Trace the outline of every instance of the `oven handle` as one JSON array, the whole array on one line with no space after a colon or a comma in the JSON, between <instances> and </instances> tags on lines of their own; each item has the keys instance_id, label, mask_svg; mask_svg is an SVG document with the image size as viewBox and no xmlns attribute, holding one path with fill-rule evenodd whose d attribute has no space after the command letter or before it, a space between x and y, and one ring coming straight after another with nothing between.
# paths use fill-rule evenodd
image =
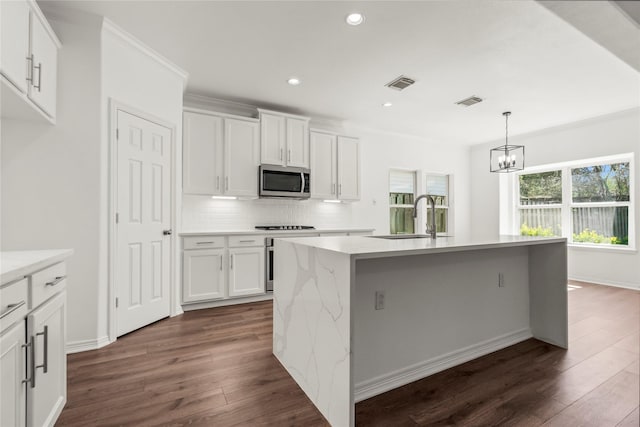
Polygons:
<instances>
[{"instance_id":1,"label":"oven handle","mask_svg":"<svg viewBox=\"0 0 640 427\"><path fill-rule=\"evenodd\" d=\"M272 271L270 259L270 254L273 253L274 249L273 245L269 246L267 246L266 251L266 263L265 261L266 267L265 276L266 282L269 282L269 278L271 275L271 271Z\"/></svg>"}]
</instances>

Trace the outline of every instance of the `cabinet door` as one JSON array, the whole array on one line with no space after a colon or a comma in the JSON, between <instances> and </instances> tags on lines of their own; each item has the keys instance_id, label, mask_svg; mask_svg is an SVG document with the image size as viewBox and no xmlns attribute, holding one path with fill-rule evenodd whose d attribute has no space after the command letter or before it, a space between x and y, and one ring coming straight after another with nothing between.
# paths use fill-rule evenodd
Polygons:
<instances>
[{"instance_id":1,"label":"cabinet door","mask_svg":"<svg viewBox=\"0 0 640 427\"><path fill-rule=\"evenodd\" d=\"M336 135L312 131L310 135L310 160L311 168L310 185L311 197L321 199L334 199L337 197L336 192L336 181L337 177L336 162Z\"/></svg>"},{"instance_id":2,"label":"cabinet door","mask_svg":"<svg viewBox=\"0 0 640 427\"><path fill-rule=\"evenodd\" d=\"M32 84L30 85L29 96L45 113L51 117L56 117L56 97L57 75L57 48L56 44L49 35L44 25L32 11L31 16L31 52L33 56L33 69Z\"/></svg>"},{"instance_id":3,"label":"cabinet door","mask_svg":"<svg viewBox=\"0 0 640 427\"><path fill-rule=\"evenodd\" d=\"M286 121L286 131L287 135L286 140L287 152L286 165L291 166L309 168L309 138L308 121L303 119L287 118Z\"/></svg>"},{"instance_id":4,"label":"cabinet door","mask_svg":"<svg viewBox=\"0 0 640 427\"><path fill-rule=\"evenodd\" d=\"M338 161L338 198L342 200L360 200L360 162L359 143L358 139L349 137L338 136Z\"/></svg>"},{"instance_id":5,"label":"cabinet door","mask_svg":"<svg viewBox=\"0 0 640 427\"><path fill-rule=\"evenodd\" d=\"M261 151L261 164L285 165L285 155L284 151L285 139L285 117L265 113L261 113L260 117Z\"/></svg>"},{"instance_id":6,"label":"cabinet door","mask_svg":"<svg viewBox=\"0 0 640 427\"><path fill-rule=\"evenodd\" d=\"M237 196L258 197L258 192L259 140L258 131L259 133L258 123L247 121L227 118L225 121L225 195Z\"/></svg>"},{"instance_id":7,"label":"cabinet door","mask_svg":"<svg viewBox=\"0 0 640 427\"><path fill-rule=\"evenodd\" d=\"M189 250L183 252L183 302L193 302L210 300L224 298L225 294L224 249L205 249L203 250Z\"/></svg>"},{"instance_id":8,"label":"cabinet door","mask_svg":"<svg viewBox=\"0 0 640 427\"><path fill-rule=\"evenodd\" d=\"M26 1L0 1L0 72L7 79L22 93L27 93L27 78L29 70L27 57L29 56L29 24L30 8Z\"/></svg>"},{"instance_id":9,"label":"cabinet door","mask_svg":"<svg viewBox=\"0 0 640 427\"><path fill-rule=\"evenodd\" d=\"M223 194L223 119L219 117L189 112L185 112L183 116L183 192L186 194L219 195Z\"/></svg>"},{"instance_id":10,"label":"cabinet door","mask_svg":"<svg viewBox=\"0 0 640 427\"><path fill-rule=\"evenodd\" d=\"M0 426L25 426L26 407L26 385L22 381L26 378L25 367L25 353L26 349L22 346L25 342L25 331L24 318L2 333L0 339Z\"/></svg>"},{"instance_id":11,"label":"cabinet door","mask_svg":"<svg viewBox=\"0 0 640 427\"><path fill-rule=\"evenodd\" d=\"M229 296L241 296L261 294L265 293L265 251L264 247L253 247L251 248L237 248L229 249L230 258L229 261Z\"/></svg>"},{"instance_id":12,"label":"cabinet door","mask_svg":"<svg viewBox=\"0 0 640 427\"><path fill-rule=\"evenodd\" d=\"M65 327L66 321L66 291L62 291L30 314L27 318L27 335L32 342L35 366L35 372L29 372L34 381L27 387L27 400L29 404L27 410L27 426L34 427L53 425L63 408L66 401L66 353L65 349L66 337Z\"/></svg>"}]
</instances>

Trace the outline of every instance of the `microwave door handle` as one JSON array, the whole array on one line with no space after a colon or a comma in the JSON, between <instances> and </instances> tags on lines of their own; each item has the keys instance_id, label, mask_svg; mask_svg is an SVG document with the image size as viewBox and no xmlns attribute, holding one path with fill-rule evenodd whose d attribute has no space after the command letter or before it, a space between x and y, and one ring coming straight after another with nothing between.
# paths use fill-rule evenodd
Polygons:
<instances>
[{"instance_id":1,"label":"microwave door handle","mask_svg":"<svg viewBox=\"0 0 640 427\"><path fill-rule=\"evenodd\" d=\"M301 194L304 194L305 187L306 183L305 181L304 172L300 172L302 181L301 190Z\"/></svg>"}]
</instances>

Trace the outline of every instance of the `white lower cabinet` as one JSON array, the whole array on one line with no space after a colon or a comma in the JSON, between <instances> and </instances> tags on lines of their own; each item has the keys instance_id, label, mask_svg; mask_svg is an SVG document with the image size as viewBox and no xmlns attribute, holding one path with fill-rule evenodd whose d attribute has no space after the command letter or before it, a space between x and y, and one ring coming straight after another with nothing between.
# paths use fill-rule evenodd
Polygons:
<instances>
[{"instance_id":1,"label":"white lower cabinet","mask_svg":"<svg viewBox=\"0 0 640 427\"><path fill-rule=\"evenodd\" d=\"M265 294L265 259L264 236L231 236L226 237L216 236L189 236L183 238L183 247L182 302L186 304Z\"/></svg>"},{"instance_id":2,"label":"white lower cabinet","mask_svg":"<svg viewBox=\"0 0 640 427\"><path fill-rule=\"evenodd\" d=\"M66 337L65 327L66 323L66 293L64 290L35 310L27 318L27 334L30 338L31 352L30 363L30 380L27 390L27 401L29 402L27 414L27 425L32 427L53 425L61 412L66 402L66 353L65 349Z\"/></svg>"},{"instance_id":3,"label":"white lower cabinet","mask_svg":"<svg viewBox=\"0 0 640 427\"><path fill-rule=\"evenodd\" d=\"M230 261L229 268L229 296L243 296L260 294L265 292L265 247L250 247L248 248L229 248Z\"/></svg>"},{"instance_id":4,"label":"white lower cabinet","mask_svg":"<svg viewBox=\"0 0 640 427\"><path fill-rule=\"evenodd\" d=\"M26 378L25 365L25 337L24 320L9 328L0 335L0 394L1 398L0 417L0 426L25 426L26 404L26 384L22 381Z\"/></svg>"},{"instance_id":5,"label":"white lower cabinet","mask_svg":"<svg viewBox=\"0 0 640 427\"><path fill-rule=\"evenodd\" d=\"M199 250L185 250L183 253L183 302L187 303L208 300L220 299L225 297L224 249L201 249Z\"/></svg>"}]
</instances>

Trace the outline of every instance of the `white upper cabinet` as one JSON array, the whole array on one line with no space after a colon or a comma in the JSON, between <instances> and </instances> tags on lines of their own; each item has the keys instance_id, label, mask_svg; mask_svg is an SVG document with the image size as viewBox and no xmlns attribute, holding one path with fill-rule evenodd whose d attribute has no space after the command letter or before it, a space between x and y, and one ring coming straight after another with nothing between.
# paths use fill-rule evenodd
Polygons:
<instances>
[{"instance_id":1,"label":"white upper cabinet","mask_svg":"<svg viewBox=\"0 0 640 427\"><path fill-rule=\"evenodd\" d=\"M309 118L268 111L259 109L260 114L261 150L261 163L284 166L291 166L309 168L309 127L308 129Z\"/></svg>"},{"instance_id":2,"label":"white upper cabinet","mask_svg":"<svg viewBox=\"0 0 640 427\"><path fill-rule=\"evenodd\" d=\"M357 138L337 136L338 180L338 199L343 200L360 200L360 161L359 142Z\"/></svg>"},{"instance_id":3,"label":"white upper cabinet","mask_svg":"<svg viewBox=\"0 0 640 427\"><path fill-rule=\"evenodd\" d=\"M224 195L228 196L257 197L258 192L259 138L259 129L257 120L217 115L205 112L185 111L183 118L183 193L215 196Z\"/></svg>"},{"instance_id":4,"label":"white upper cabinet","mask_svg":"<svg viewBox=\"0 0 640 427\"><path fill-rule=\"evenodd\" d=\"M31 13L31 57L30 62L32 62L31 81L29 96L37 106L39 106L45 113L51 117L56 117L56 94L57 72L57 53L58 47L47 31L46 24L35 13Z\"/></svg>"},{"instance_id":5,"label":"white upper cabinet","mask_svg":"<svg viewBox=\"0 0 640 427\"><path fill-rule=\"evenodd\" d=\"M0 34L1 40L0 61L0 73L20 92L26 94L28 90L27 73L30 72L29 67L29 30L30 8L26 1L2 1L0 4Z\"/></svg>"},{"instance_id":6,"label":"white upper cabinet","mask_svg":"<svg viewBox=\"0 0 640 427\"><path fill-rule=\"evenodd\" d=\"M319 199L335 199L347 201L355 201L360 199L360 163L359 140L353 137L339 136L328 132L313 130L310 132L311 166L311 197Z\"/></svg>"},{"instance_id":7,"label":"white upper cabinet","mask_svg":"<svg viewBox=\"0 0 640 427\"><path fill-rule=\"evenodd\" d=\"M229 118L225 118L224 122L225 130L225 194L235 196L245 196L250 197L257 196L258 192L259 141L259 130L258 123Z\"/></svg>"},{"instance_id":8,"label":"white upper cabinet","mask_svg":"<svg viewBox=\"0 0 640 427\"><path fill-rule=\"evenodd\" d=\"M223 119L220 117L189 112L184 112L183 119L183 192L189 194L214 195L221 195L223 191Z\"/></svg>"},{"instance_id":9,"label":"white upper cabinet","mask_svg":"<svg viewBox=\"0 0 640 427\"><path fill-rule=\"evenodd\" d=\"M57 53L61 45L35 1L28 0L0 1L0 37L1 41L0 60L0 70L3 85L2 96L2 116L32 119L32 115L44 118L55 124L56 111Z\"/></svg>"},{"instance_id":10,"label":"white upper cabinet","mask_svg":"<svg viewBox=\"0 0 640 427\"><path fill-rule=\"evenodd\" d=\"M310 185L311 197L322 199L336 199L337 174L336 135L322 132L311 131L310 135L311 165L311 180Z\"/></svg>"}]
</instances>

